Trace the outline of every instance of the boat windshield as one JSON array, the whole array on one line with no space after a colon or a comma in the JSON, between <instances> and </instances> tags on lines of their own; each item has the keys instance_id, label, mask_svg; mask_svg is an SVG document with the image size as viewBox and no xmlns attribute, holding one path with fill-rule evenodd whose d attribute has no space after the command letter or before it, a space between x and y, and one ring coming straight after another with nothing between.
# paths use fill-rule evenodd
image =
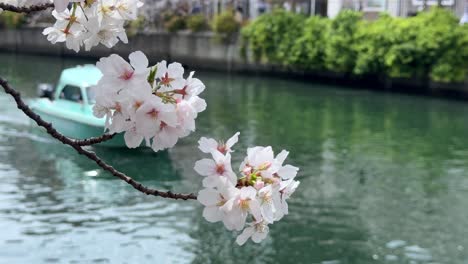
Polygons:
<instances>
[{"instance_id":1,"label":"boat windshield","mask_svg":"<svg viewBox=\"0 0 468 264\"><path fill-rule=\"evenodd\" d=\"M86 92L89 105L90 104L95 104L95 95L94 86L90 86L92 87L86 87Z\"/></svg>"}]
</instances>

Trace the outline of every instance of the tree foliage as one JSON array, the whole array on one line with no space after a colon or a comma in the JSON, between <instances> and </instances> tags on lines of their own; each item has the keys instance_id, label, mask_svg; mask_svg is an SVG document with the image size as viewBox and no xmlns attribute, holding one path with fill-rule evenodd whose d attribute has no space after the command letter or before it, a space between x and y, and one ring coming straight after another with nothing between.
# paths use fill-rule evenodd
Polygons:
<instances>
[{"instance_id":1,"label":"tree foliage","mask_svg":"<svg viewBox=\"0 0 468 264\"><path fill-rule=\"evenodd\" d=\"M315 17L305 18L301 15L279 10L264 15L256 19L242 30L243 49L251 51L252 56L255 61L270 62L305 70L325 70L358 75L372 74L377 75L384 75L395 78L427 78L440 82L461 82L465 80L468 68L468 27L458 25L458 19L449 11L438 8L434 8L427 12L423 12L414 17L406 18L396 18L382 13L377 20L371 21L364 20L361 13L348 10L343 11L334 19Z\"/></svg>"}]
</instances>

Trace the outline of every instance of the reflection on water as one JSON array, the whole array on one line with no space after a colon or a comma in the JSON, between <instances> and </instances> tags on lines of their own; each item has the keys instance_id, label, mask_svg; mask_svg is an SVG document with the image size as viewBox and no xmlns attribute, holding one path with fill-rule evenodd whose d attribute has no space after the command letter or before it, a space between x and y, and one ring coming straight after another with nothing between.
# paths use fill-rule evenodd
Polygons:
<instances>
[{"instance_id":1,"label":"reflection on water","mask_svg":"<svg viewBox=\"0 0 468 264\"><path fill-rule=\"evenodd\" d=\"M199 189L201 180L193 171L193 163L201 157L196 148L197 139L203 135L226 137L237 131L242 132L238 150L249 146L271 144L278 151L285 148L291 151L290 163L301 167L299 178L302 184L290 202L291 214L271 228L271 236L261 245L248 244L241 248L234 245L235 234L226 231L221 224L208 224L201 217L201 207L195 202L183 202L146 197L100 170L89 161L29 126L28 121L4 94L0 94L0 252L0 263L289 263L468 263L468 105L459 102L358 91L285 80L198 73L208 87L204 95L208 102L208 109L198 118L198 131L182 141L170 152L154 154L146 150L95 149L105 160L149 186L185 192ZM55 82L62 68L86 61L0 54L0 76L5 76L28 97L34 97L34 85L39 82ZM243 156L242 151L237 151L233 158L237 164Z\"/></svg>"}]
</instances>

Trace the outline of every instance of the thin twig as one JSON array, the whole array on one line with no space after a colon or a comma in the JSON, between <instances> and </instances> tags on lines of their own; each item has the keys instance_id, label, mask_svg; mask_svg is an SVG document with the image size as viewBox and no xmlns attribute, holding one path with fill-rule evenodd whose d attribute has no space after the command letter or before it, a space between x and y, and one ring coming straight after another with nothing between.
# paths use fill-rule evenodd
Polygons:
<instances>
[{"instance_id":1,"label":"thin twig","mask_svg":"<svg viewBox=\"0 0 468 264\"><path fill-rule=\"evenodd\" d=\"M111 139L116 135L114 134L104 134L98 137L94 137L81 140L74 140L74 144L81 146L85 146L92 145L100 143L107 141Z\"/></svg>"},{"instance_id":2,"label":"thin twig","mask_svg":"<svg viewBox=\"0 0 468 264\"><path fill-rule=\"evenodd\" d=\"M188 194L177 193L173 193L170 191L161 191L144 186L130 177L114 168L110 165L106 163L93 152L83 149L81 145L76 141L65 136L56 130L52 125L52 124L45 121L28 107L21 98L20 92L18 92L9 85L6 80L0 78L0 86L2 86L6 93L11 95L14 99L18 108L24 112L27 116L33 120L40 126L46 129L47 133L64 144L68 145L75 149L80 154L85 156L96 163L100 167L120 179L126 182L139 191L148 195L159 196L165 198L189 200L187 199L197 199L196 195L192 193Z\"/></svg>"},{"instance_id":3,"label":"thin twig","mask_svg":"<svg viewBox=\"0 0 468 264\"><path fill-rule=\"evenodd\" d=\"M0 3L0 9L2 9L8 11L19 13L29 13L46 10L46 9L54 7L54 4L52 3L48 3L40 5L25 6L19 7L12 5L4 3Z\"/></svg>"}]
</instances>

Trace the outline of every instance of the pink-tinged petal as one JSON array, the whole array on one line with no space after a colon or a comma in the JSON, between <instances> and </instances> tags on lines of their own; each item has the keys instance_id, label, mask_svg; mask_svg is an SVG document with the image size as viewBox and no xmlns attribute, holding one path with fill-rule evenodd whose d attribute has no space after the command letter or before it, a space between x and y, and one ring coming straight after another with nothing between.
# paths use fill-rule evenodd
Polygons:
<instances>
[{"instance_id":1,"label":"pink-tinged petal","mask_svg":"<svg viewBox=\"0 0 468 264\"><path fill-rule=\"evenodd\" d=\"M203 159L196 162L194 168L197 173L203 176L207 176L212 175L215 171L216 165L214 161L210 159Z\"/></svg>"},{"instance_id":2,"label":"pink-tinged petal","mask_svg":"<svg viewBox=\"0 0 468 264\"><path fill-rule=\"evenodd\" d=\"M220 209L227 213L232 211L233 207L234 206L235 198L231 198L233 199L229 199L224 205L220 207Z\"/></svg>"},{"instance_id":3,"label":"pink-tinged petal","mask_svg":"<svg viewBox=\"0 0 468 264\"><path fill-rule=\"evenodd\" d=\"M287 157L289 153L288 151L284 150L283 150L276 156L276 160L280 165L283 164L283 163Z\"/></svg>"},{"instance_id":4,"label":"pink-tinged petal","mask_svg":"<svg viewBox=\"0 0 468 264\"><path fill-rule=\"evenodd\" d=\"M255 199L257 192L257 190L251 186L246 186L248 187L242 187L240 191L240 195L242 200L249 199Z\"/></svg>"},{"instance_id":5,"label":"pink-tinged petal","mask_svg":"<svg viewBox=\"0 0 468 264\"><path fill-rule=\"evenodd\" d=\"M230 199L239 196L240 191L238 191L240 190L234 187L236 186L226 179L224 182L224 186L221 187L219 184L217 187L218 189L225 199Z\"/></svg>"},{"instance_id":6,"label":"pink-tinged petal","mask_svg":"<svg viewBox=\"0 0 468 264\"><path fill-rule=\"evenodd\" d=\"M282 167L277 172L280 177L284 179L291 179L295 177L296 176L299 169L300 168L290 165L286 165Z\"/></svg>"},{"instance_id":7,"label":"pink-tinged petal","mask_svg":"<svg viewBox=\"0 0 468 264\"><path fill-rule=\"evenodd\" d=\"M165 127L165 128L158 132L153 139L152 149L156 152L167 148L172 148L177 142L179 137L178 136L176 129L168 127Z\"/></svg>"},{"instance_id":8,"label":"pink-tinged petal","mask_svg":"<svg viewBox=\"0 0 468 264\"><path fill-rule=\"evenodd\" d=\"M217 204L219 199L219 194L216 190L212 189L201 189L198 194L197 199L200 203L206 206L213 206Z\"/></svg>"},{"instance_id":9,"label":"pink-tinged petal","mask_svg":"<svg viewBox=\"0 0 468 264\"><path fill-rule=\"evenodd\" d=\"M193 96L195 97L191 97L188 101L189 103L197 113L203 112L206 109L207 105L205 100L197 96Z\"/></svg>"},{"instance_id":10,"label":"pink-tinged petal","mask_svg":"<svg viewBox=\"0 0 468 264\"><path fill-rule=\"evenodd\" d=\"M218 207L205 207L203 211L203 217L209 222L214 223L222 220L223 219L223 215L222 211L219 210Z\"/></svg>"},{"instance_id":11,"label":"pink-tinged petal","mask_svg":"<svg viewBox=\"0 0 468 264\"><path fill-rule=\"evenodd\" d=\"M238 137L240 134L240 132L236 132L232 137L227 140L226 145L229 150L234 144L238 142Z\"/></svg>"},{"instance_id":12,"label":"pink-tinged petal","mask_svg":"<svg viewBox=\"0 0 468 264\"><path fill-rule=\"evenodd\" d=\"M264 225L262 232L260 232L258 231L253 233L251 238L253 242L258 243L259 243L265 239L269 231L269 230L268 226Z\"/></svg>"},{"instance_id":13,"label":"pink-tinged petal","mask_svg":"<svg viewBox=\"0 0 468 264\"><path fill-rule=\"evenodd\" d=\"M218 144L215 139L203 137L198 141L199 144L199 148L202 152L207 153L211 153L212 150L217 149Z\"/></svg>"},{"instance_id":14,"label":"pink-tinged petal","mask_svg":"<svg viewBox=\"0 0 468 264\"><path fill-rule=\"evenodd\" d=\"M178 78L170 82L171 90L176 89L174 90L181 89L185 86L186 81L184 80L186 79L181 78Z\"/></svg>"},{"instance_id":15,"label":"pink-tinged petal","mask_svg":"<svg viewBox=\"0 0 468 264\"><path fill-rule=\"evenodd\" d=\"M133 67L134 68L136 73L138 74L142 74L148 71L148 65L149 63L147 58L143 52L139 51L134 51L136 52L133 52L129 55L130 63Z\"/></svg>"},{"instance_id":16,"label":"pink-tinged petal","mask_svg":"<svg viewBox=\"0 0 468 264\"><path fill-rule=\"evenodd\" d=\"M170 77L175 78L180 78L183 76L184 70L183 66L180 63L174 62L170 64L169 63L168 70Z\"/></svg>"},{"instance_id":17,"label":"pink-tinged petal","mask_svg":"<svg viewBox=\"0 0 468 264\"><path fill-rule=\"evenodd\" d=\"M125 142L128 148L135 148L141 145L141 141L142 142L144 137L143 136L136 133L135 129L130 129L125 132L124 137Z\"/></svg>"},{"instance_id":18,"label":"pink-tinged petal","mask_svg":"<svg viewBox=\"0 0 468 264\"><path fill-rule=\"evenodd\" d=\"M54 0L54 4L56 11L60 13L60 12L64 12L67 8L68 5L70 1L68 0Z\"/></svg>"},{"instance_id":19,"label":"pink-tinged petal","mask_svg":"<svg viewBox=\"0 0 468 264\"><path fill-rule=\"evenodd\" d=\"M176 127L178 123L178 118L176 113L174 112L160 112L159 117L164 123L172 127Z\"/></svg>"},{"instance_id":20,"label":"pink-tinged petal","mask_svg":"<svg viewBox=\"0 0 468 264\"><path fill-rule=\"evenodd\" d=\"M233 221L225 216L224 217L222 220L224 225L227 230L231 231L235 230L235 225L231 222Z\"/></svg>"},{"instance_id":21,"label":"pink-tinged petal","mask_svg":"<svg viewBox=\"0 0 468 264\"><path fill-rule=\"evenodd\" d=\"M233 208L230 212L226 213L226 216L232 224L234 230L240 231L244 228L248 214L248 213L241 209L237 206L233 206Z\"/></svg>"},{"instance_id":22,"label":"pink-tinged petal","mask_svg":"<svg viewBox=\"0 0 468 264\"><path fill-rule=\"evenodd\" d=\"M243 230L243 231L236 239L236 243L241 246L246 243L247 240L253 235L255 231L254 227L248 227Z\"/></svg>"},{"instance_id":23,"label":"pink-tinged petal","mask_svg":"<svg viewBox=\"0 0 468 264\"><path fill-rule=\"evenodd\" d=\"M203 186L209 188L214 188L218 185L221 178L222 177L216 176L211 175L204 178L202 182Z\"/></svg>"},{"instance_id":24,"label":"pink-tinged petal","mask_svg":"<svg viewBox=\"0 0 468 264\"><path fill-rule=\"evenodd\" d=\"M214 150L211 151L211 152L213 159L217 164L221 164L230 163L230 155L229 157L229 161L227 160L228 158L227 154L225 157L221 152L220 152L216 149Z\"/></svg>"},{"instance_id":25,"label":"pink-tinged petal","mask_svg":"<svg viewBox=\"0 0 468 264\"><path fill-rule=\"evenodd\" d=\"M156 78L160 78L164 76L166 74L167 70L167 62L164 60L160 62L156 65L157 67Z\"/></svg>"},{"instance_id":26,"label":"pink-tinged petal","mask_svg":"<svg viewBox=\"0 0 468 264\"><path fill-rule=\"evenodd\" d=\"M253 216L254 217L256 222L262 221L262 216L259 202L256 200L252 200L249 202L249 206L250 212Z\"/></svg>"},{"instance_id":27,"label":"pink-tinged petal","mask_svg":"<svg viewBox=\"0 0 468 264\"><path fill-rule=\"evenodd\" d=\"M261 213L263 220L269 223L273 223L274 219L274 211L272 205L269 203L265 203L261 205Z\"/></svg>"}]
</instances>

